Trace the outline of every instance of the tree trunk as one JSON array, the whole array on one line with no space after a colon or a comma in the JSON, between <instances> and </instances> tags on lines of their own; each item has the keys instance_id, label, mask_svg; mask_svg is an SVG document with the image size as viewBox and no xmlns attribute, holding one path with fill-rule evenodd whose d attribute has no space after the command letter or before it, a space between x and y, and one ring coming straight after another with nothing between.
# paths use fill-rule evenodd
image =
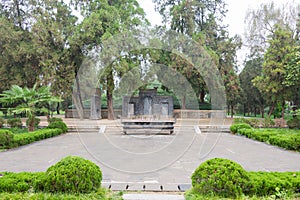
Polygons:
<instances>
[{"instance_id":1,"label":"tree trunk","mask_svg":"<svg viewBox=\"0 0 300 200\"><path fill-rule=\"evenodd\" d=\"M281 116L282 114L281 127L285 126L284 125L284 112L285 102L283 99L282 104L282 112Z\"/></svg>"},{"instance_id":2,"label":"tree trunk","mask_svg":"<svg viewBox=\"0 0 300 200\"><path fill-rule=\"evenodd\" d=\"M60 114L60 105L58 101L56 108L57 114Z\"/></svg>"},{"instance_id":3,"label":"tree trunk","mask_svg":"<svg viewBox=\"0 0 300 200\"><path fill-rule=\"evenodd\" d=\"M234 107L232 103L231 105L231 118L233 118L233 107Z\"/></svg>"},{"instance_id":4,"label":"tree trunk","mask_svg":"<svg viewBox=\"0 0 300 200\"><path fill-rule=\"evenodd\" d=\"M246 104L243 104L243 115L245 118L246 114Z\"/></svg>"},{"instance_id":5,"label":"tree trunk","mask_svg":"<svg viewBox=\"0 0 300 200\"><path fill-rule=\"evenodd\" d=\"M261 104L260 109L262 115L262 118L264 118L264 105L262 105Z\"/></svg>"},{"instance_id":6,"label":"tree trunk","mask_svg":"<svg viewBox=\"0 0 300 200\"><path fill-rule=\"evenodd\" d=\"M269 111L268 116L270 118L273 112L276 105L276 103L273 103Z\"/></svg>"},{"instance_id":7,"label":"tree trunk","mask_svg":"<svg viewBox=\"0 0 300 200\"><path fill-rule=\"evenodd\" d=\"M186 96L185 93L182 99L182 109L186 109Z\"/></svg>"},{"instance_id":8,"label":"tree trunk","mask_svg":"<svg viewBox=\"0 0 300 200\"><path fill-rule=\"evenodd\" d=\"M35 126L34 128L35 122L35 117L34 116L29 118L28 119L28 132L30 132L34 131Z\"/></svg>"},{"instance_id":9,"label":"tree trunk","mask_svg":"<svg viewBox=\"0 0 300 200\"><path fill-rule=\"evenodd\" d=\"M108 116L108 120L114 120L115 116L114 118L113 102L113 97L114 83L112 71L111 69L109 73L107 76L107 91L106 89L107 97L107 102Z\"/></svg>"},{"instance_id":10,"label":"tree trunk","mask_svg":"<svg viewBox=\"0 0 300 200\"><path fill-rule=\"evenodd\" d=\"M202 91L201 89L200 96L200 103L204 103L205 93L204 88Z\"/></svg>"}]
</instances>

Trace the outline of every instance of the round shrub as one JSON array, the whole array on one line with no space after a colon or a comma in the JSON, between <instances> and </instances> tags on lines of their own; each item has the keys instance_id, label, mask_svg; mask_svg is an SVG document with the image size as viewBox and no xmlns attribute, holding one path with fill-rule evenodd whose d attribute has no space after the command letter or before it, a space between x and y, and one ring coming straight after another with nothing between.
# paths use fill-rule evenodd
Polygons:
<instances>
[{"instance_id":1,"label":"round shrub","mask_svg":"<svg viewBox=\"0 0 300 200\"><path fill-rule=\"evenodd\" d=\"M2 148L6 148L11 146L13 141L14 134L11 131L7 130L0 130L0 149Z\"/></svg>"},{"instance_id":2,"label":"round shrub","mask_svg":"<svg viewBox=\"0 0 300 200\"><path fill-rule=\"evenodd\" d=\"M21 128L22 127L22 123L21 118L11 118L7 120L7 124L10 125L11 128Z\"/></svg>"},{"instance_id":3,"label":"round shrub","mask_svg":"<svg viewBox=\"0 0 300 200\"><path fill-rule=\"evenodd\" d=\"M290 129L295 129L296 128L300 129L300 119L295 117L296 118L291 119L287 121L287 124Z\"/></svg>"},{"instance_id":4,"label":"round shrub","mask_svg":"<svg viewBox=\"0 0 300 200\"><path fill-rule=\"evenodd\" d=\"M80 157L74 156L69 156L64 158L60 161L54 165L48 168L44 175L41 179L36 182L35 189L37 190L41 190L45 192L56 193L62 192L63 193L88 193L96 191L100 188L102 179L102 173L99 166L88 160L86 160Z\"/></svg>"},{"instance_id":5,"label":"round shrub","mask_svg":"<svg viewBox=\"0 0 300 200\"><path fill-rule=\"evenodd\" d=\"M64 133L68 131L68 127L67 126L64 122L60 121L56 121L54 122L49 124L48 127L49 128L57 128L61 129Z\"/></svg>"},{"instance_id":6,"label":"round shrub","mask_svg":"<svg viewBox=\"0 0 300 200\"><path fill-rule=\"evenodd\" d=\"M251 129L252 128L249 124L243 123L239 124L234 124L230 126L230 131L235 134L237 133L239 129Z\"/></svg>"},{"instance_id":7,"label":"round shrub","mask_svg":"<svg viewBox=\"0 0 300 200\"><path fill-rule=\"evenodd\" d=\"M246 171L238 164L234 162L227 159L219 158L215 158L207 161L203 163L196 169L192 175L192 181L193 191L200 194L209 195L214 194L212 195L217 195L223 197L237 197L243 194L243 192L249 189L250 184L250 180Z\"/></svg>"}]
</instances>

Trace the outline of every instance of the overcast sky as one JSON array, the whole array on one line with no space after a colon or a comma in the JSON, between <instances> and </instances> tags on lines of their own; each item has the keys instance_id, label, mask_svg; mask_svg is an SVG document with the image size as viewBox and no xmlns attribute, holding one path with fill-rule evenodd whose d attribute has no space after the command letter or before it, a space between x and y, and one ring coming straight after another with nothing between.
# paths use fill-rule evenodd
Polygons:
<instances>
[{"instance_id":1,"label":"overcast sky","mask_svg":"<svg viewBox=\"0 0 300 200\"><path fill-rule=\"evenodd\" d=\"M244 32L244 21L246 13L248 9L255 9L259 8L260 5L264 3L269 3L273 1L271 0L226 0L228 12L226 17L224 20L224 24L228 24L229 26L228 28L230 36L234 36L236 34L243 36ZM160 24L161 22L161 18L159 14L160 13L155 12L154 7L154 3L153 5L152 0L138 0L139 4L143 8L147 15L148 20L150 21L152 25ZM242 64L244 59L245 59L245 49L244 49L238 52L238 62L239 68L242 68ZM298 2L294 0L274 0L275 4L279 4L277 5L283 4L287 2Z\"/></svg>"}]
</instances>

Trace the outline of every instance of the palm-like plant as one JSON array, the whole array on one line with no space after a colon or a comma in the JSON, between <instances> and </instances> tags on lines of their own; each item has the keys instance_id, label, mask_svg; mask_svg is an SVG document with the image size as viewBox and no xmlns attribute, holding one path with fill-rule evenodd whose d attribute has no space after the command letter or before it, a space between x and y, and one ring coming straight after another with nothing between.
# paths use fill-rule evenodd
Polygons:
<instances>
[{"instance_id":1,"label":"palm-like plant","mask_svg":"<svg viewBox=\"0 0 300 200\"><path fill-rule=\"evenodd\" d=\"M3 94L0 94L0 102L12 107L9 110L16 114L25 113L28 118L28 131L34 131L35 117L37 112L46 112L48 111L45 105L56 102L61 102L61 99L58 97L52 96L49 86L44 86L37 88L36 84L31 88L26 87L22 88L16 85L11 86L11 89L3 92Z\"/></svg>"}]
</instances>

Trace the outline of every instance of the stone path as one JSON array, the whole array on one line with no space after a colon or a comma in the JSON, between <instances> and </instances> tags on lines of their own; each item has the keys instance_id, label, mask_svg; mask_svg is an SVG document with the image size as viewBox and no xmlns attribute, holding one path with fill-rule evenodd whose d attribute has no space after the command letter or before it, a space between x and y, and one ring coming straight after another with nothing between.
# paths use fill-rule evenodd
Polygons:
<instances>
[{"instance_id":1,"label":"stone path","mask_svg":"<svg viewBox=\"0 0 300 200\"><path fill-rule=\"evenodd\" d=\"M103 187L109 187L113 190L142 191L144 190L153 192L170 191L184 191L190 187L191 182L190 178L194 170L203 162L208 159L216 157L228 158L237 162L243 166L246 170L253 171L299 171L300 167L300 153L289 151L239 136L232 135L227 133L205 133L196 131L195 126L201 127L200 121L190 121L180 124L175 127L175 134L171 135L122 135L120 126L118 126L118 122L110 122L106 124L102 121L96 123L97 126L105 127L102 131L78 132L68 133L64 135L33 143L16 149L0 152L0 171L10 171L14 172L29 171L44 171L50 166L54 164L64 157L70 155L74 155L81 156L94 162L100 166L103 173ZM85 124L96 122L84 121ZM128 194L128 198L135 199L132 197Z\"/></svg>"}]
</instances>

